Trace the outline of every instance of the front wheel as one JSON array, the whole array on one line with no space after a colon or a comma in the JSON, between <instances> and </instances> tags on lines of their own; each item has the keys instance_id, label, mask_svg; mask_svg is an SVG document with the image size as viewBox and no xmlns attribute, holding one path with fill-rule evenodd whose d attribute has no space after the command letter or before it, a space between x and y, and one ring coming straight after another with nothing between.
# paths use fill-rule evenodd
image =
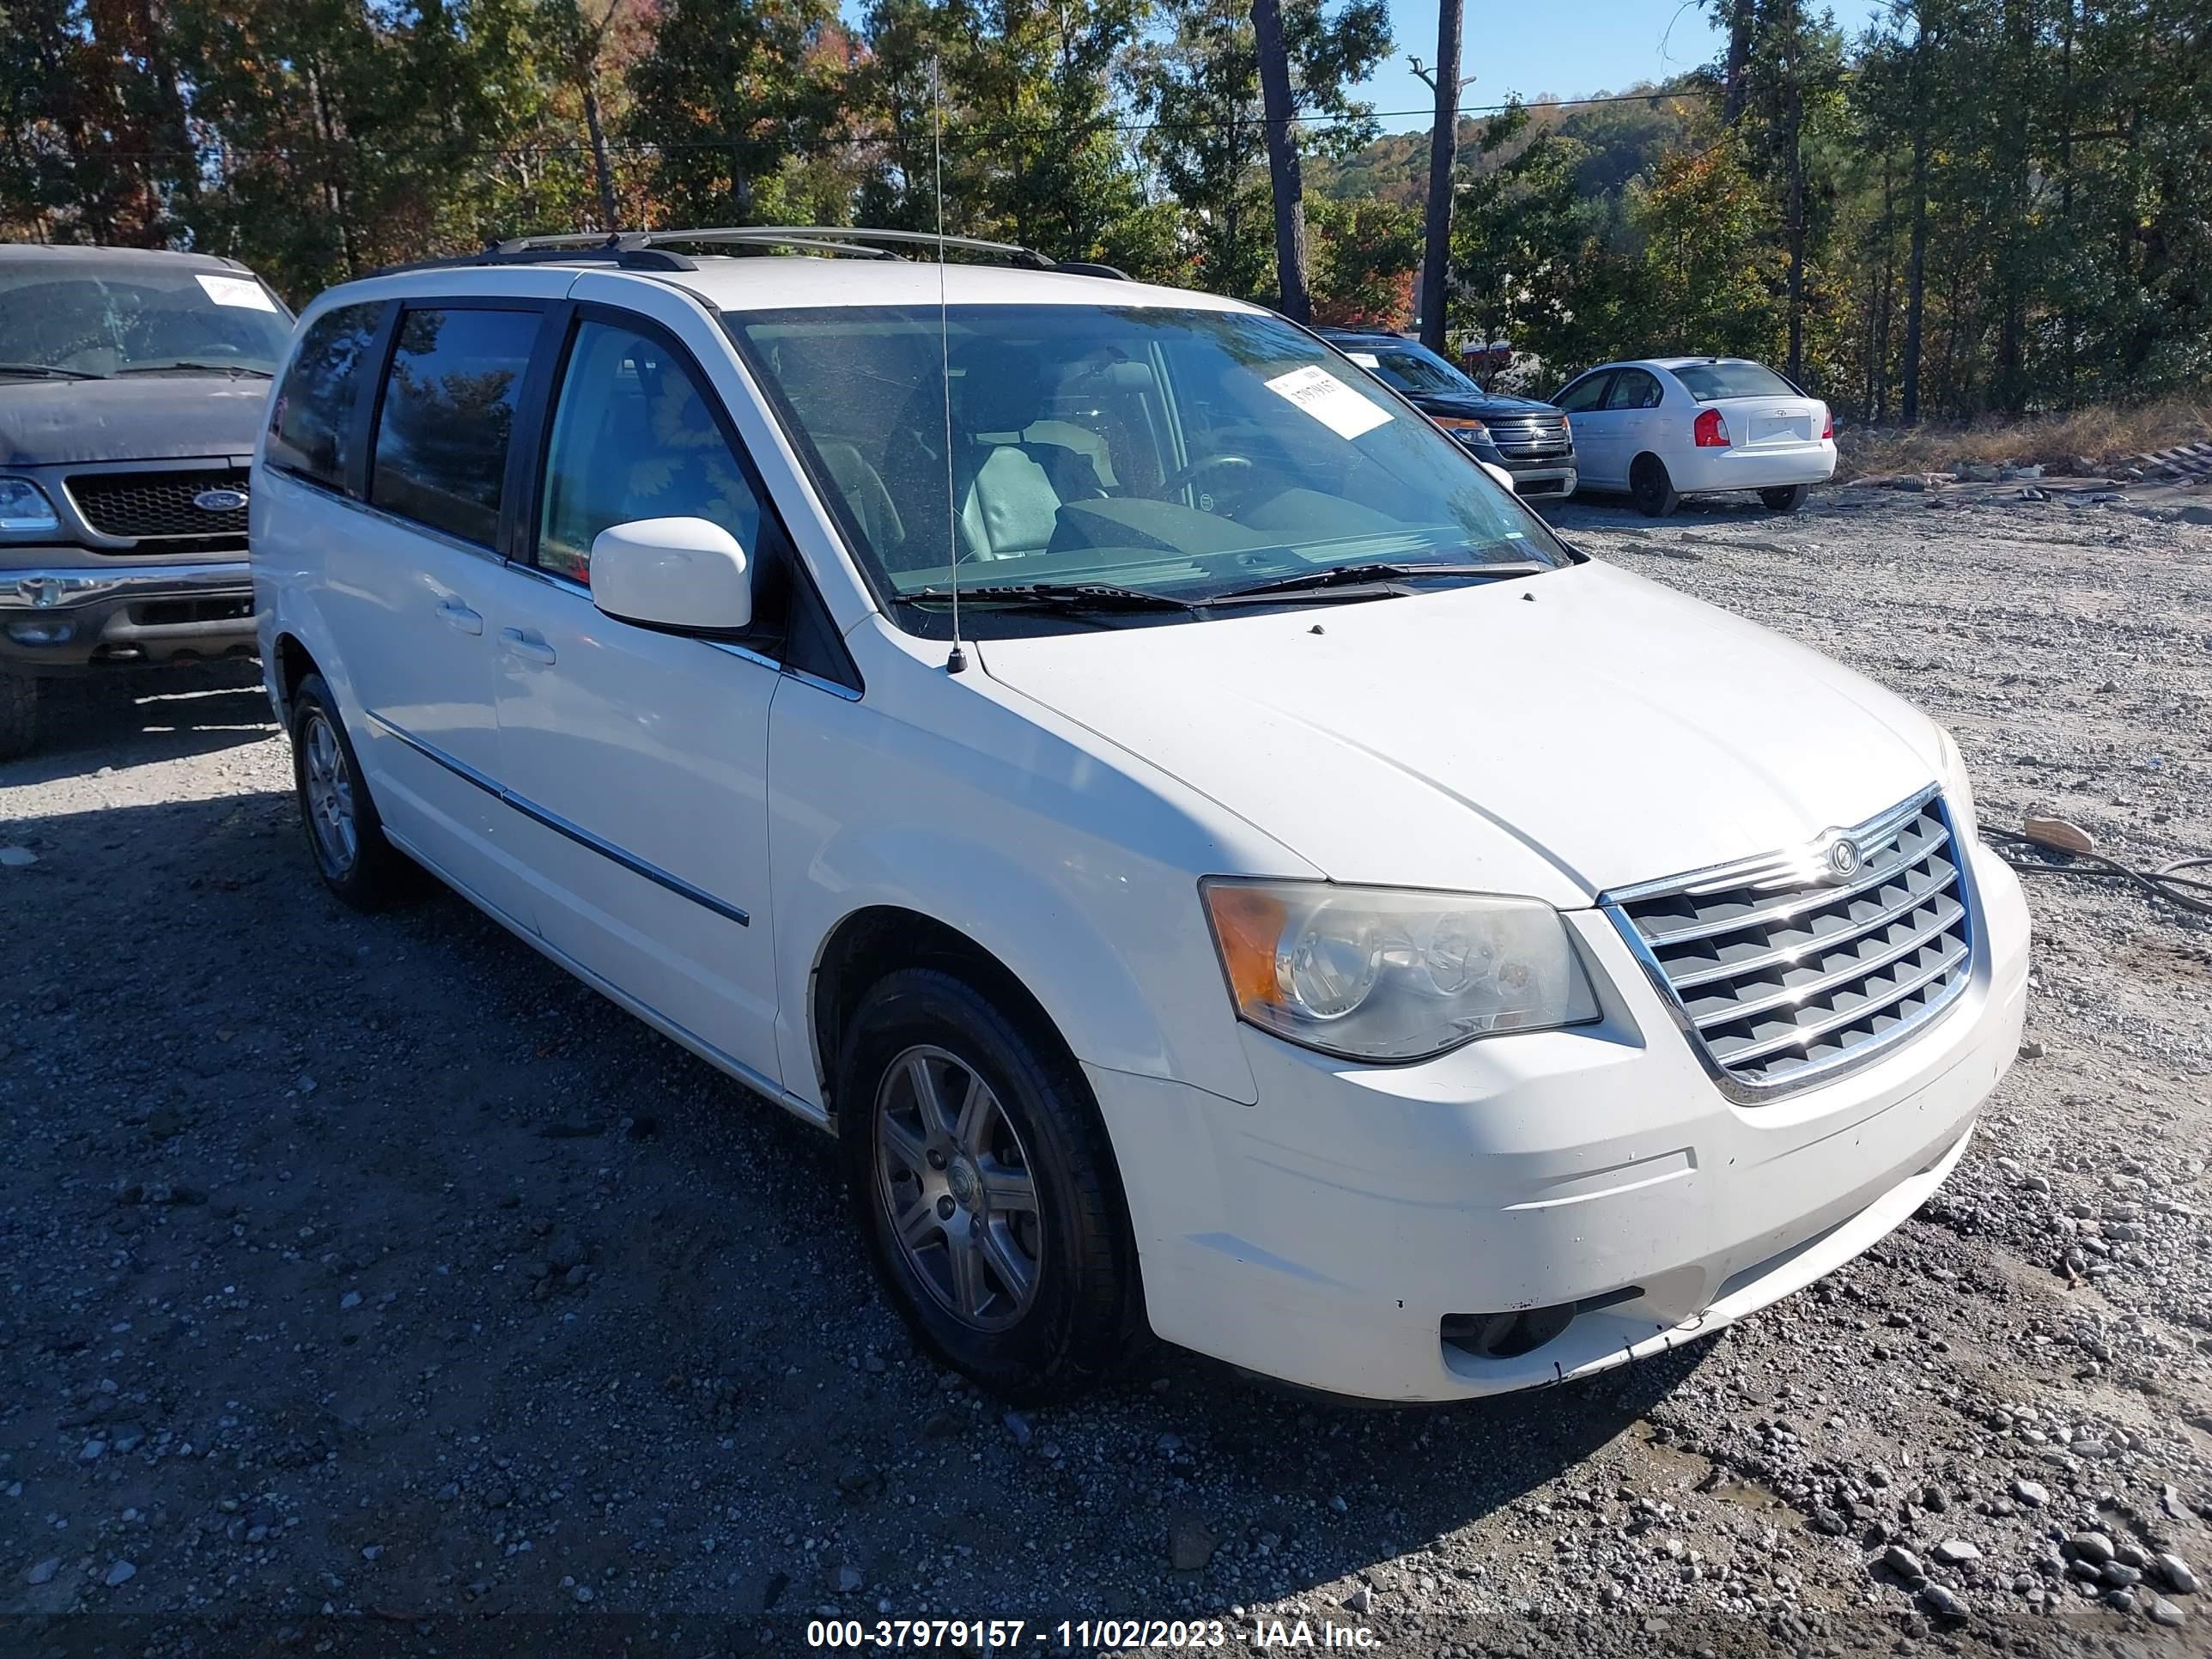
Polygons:
<instances>
[{"instance_id":1,"label":"front wheel","mask_svg":"<svg viewBox=\"0 0 2212 1659\"><path fill-rule=\"evenodd\" d=\"M1635 506L1647 517L1666 517L1677 511L1681 498L1674 487L1665 465L1657 456L1647 453L1638 457L1631 471L1630 483Z\"/></svg>"},{"instance_id":2,"label":"front wheel","mask_svg":"<svg viewBox=\"0 0 2212 1659\"><path fill-rule=\"evenodd\" d=\"M1768 508L1778 514L1793 514L1802 507L1809 495L1810 485L1800 483L1796 485L1764 489L1759 492L1760 499Z\"/></svg>"},{"instance_id":3,"label":"front wheel","mask_svg":"<svg viewBox=\"0 0 2212 1659\"><path fill-rule=\"evenodd\" d=\"M1137 1348L1143 1329L1136 1261L1106 1133L1079 1069L1034 1018L1011 1013L965 978L934 968L892 972L868 992L848 1025L836 1097L851 1194L880 1277L915 1336L938 1359L994 1392L1018 1401L1069 1397L1089 1388Z\"/></svg>"}]
</instances>

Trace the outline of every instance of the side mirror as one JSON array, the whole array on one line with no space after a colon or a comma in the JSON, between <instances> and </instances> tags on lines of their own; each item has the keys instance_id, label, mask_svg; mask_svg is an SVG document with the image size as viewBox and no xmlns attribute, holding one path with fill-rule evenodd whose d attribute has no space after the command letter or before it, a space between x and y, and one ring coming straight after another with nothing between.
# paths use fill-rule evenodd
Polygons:
<instances>
[{"instance_id":1,"label":"side mirror","mask_svg":"<svg viewBox=\"0 0 2212 1659\"><path fill-rule=\"evenodd\" d=\"M1479 461L1478 465L1503 489L1510 494L1517 493L1514 478L1507 470L1495 464L1486 461Z\"/></svg>"},{"instance_id":2,"label":"side mirror","mask_svg":"<svg viewBox=\"0 0 2212 1659\"><path fill-rule=\"evenodd\" d=\"M591 551L590 586L596 607L611 617L652 627L727 633L748 627L753 615L747 553L728 530L701 517L670 517L632 521L607 527L595 538Z\"/></svg>"}]
</instances>

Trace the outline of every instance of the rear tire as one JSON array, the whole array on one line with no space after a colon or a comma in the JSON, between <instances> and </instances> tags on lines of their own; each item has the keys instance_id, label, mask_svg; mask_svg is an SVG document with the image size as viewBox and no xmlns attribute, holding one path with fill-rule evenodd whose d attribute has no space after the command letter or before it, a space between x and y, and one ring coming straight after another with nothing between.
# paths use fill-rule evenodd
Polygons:
<instances>
[{"instance_id":1,"label":"rear tire","mask_svg":"<svg viewBox=\"0 0 2212 1659\"><path fill-rule=\"evenodd\" d=\"M291 696L290 731L297 795L310 854L327 887L346 904L366 912L384 908L410 895L416 889L415 867L387 841L333 696L320 675L310 672L300 682Z\"/></svg>"},{"instance_id":2,"label":"rear tire","mask_svg":"<svg viewBox=\"0 0 2212 1659\"><path fill-rule=\"evenodd\" d=\"M0 762L17 758L31 751L39 736L40 684L37 678L0 670Z\"/></svg>"},{"instance_id":3,"label":"rear tire","mask_svg":"<svg viewBox=\"0 0 2212 1659\"><path fill-rule=\"evenodd\" d=\"M1802 507L1809 495L1810 486L1807 483L1760 489L1759 499L1771 510L1778 514L1795 513Z\"/></svg>"},{"instance_id":4,"label":"rear tire","mask_svg":"<svg viewBox=\"0 0 2212 1659\"><path fill-rule=\"evenodd\" d=\"M1638 510L1646 516L1657 518L1672 515L1680 506L1680 498L1662 461L1657 456L1648 453L1638 456L1632 466L1630 479L1632 497Z\"/></svg>"},{"instance_id":5,"label":"rear tire","mask_svg":"<svg viewBox=\"0 0 2212 1659\"><path fill-rule=\"evenodd\" d=\"M1086 1391L1145 1345L1138 1267L1110 1146L1086 1083L1066 1049L1025 1011L1012 1013L954 970L920 967L893 971L866 993L847 1027L835 1097L851 1196L881 1280L920 1343L940 1362L1016 1403L1066 1398Z\"/></svg>"}]
</instances>

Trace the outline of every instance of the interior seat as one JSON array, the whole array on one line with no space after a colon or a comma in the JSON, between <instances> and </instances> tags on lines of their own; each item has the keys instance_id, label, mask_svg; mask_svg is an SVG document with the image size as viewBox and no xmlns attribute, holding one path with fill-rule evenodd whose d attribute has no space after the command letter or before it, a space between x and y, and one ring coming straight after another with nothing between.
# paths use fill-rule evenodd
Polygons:
<instances>
[{"instance_id":1,"label":"interior seat","mask_svg":"<svg viewBox=\"0 0 2212 1659\"><path fill-rule=\"evenodd\" d=\"M1003 560L1044 551L1054 536L1060 507L1067 501L1103 498L1107 494L1089 457L1067 444L1032 440L1030 430L1048 421L1046 377L1033 352L1018 350L973 358L963 364L958 411L965 441L958 447L956 467L960 524L967 556Z\"/></svg>"}]
</instances>

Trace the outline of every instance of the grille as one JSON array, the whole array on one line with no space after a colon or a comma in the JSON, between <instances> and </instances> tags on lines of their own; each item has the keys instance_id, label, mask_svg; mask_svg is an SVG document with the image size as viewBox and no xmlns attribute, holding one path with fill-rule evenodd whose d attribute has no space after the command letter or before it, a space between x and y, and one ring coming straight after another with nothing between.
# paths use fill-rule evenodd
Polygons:
<instances>
[{"instance_id":1,"label":"grille","mask_svg":"<svg viewBox=\"0 0 2212 1659\"><path fill-rule=\"evenodd\" d=\"M114 538L243 537L247 530L247 509L244 506L213 512L194 505L194 496L216 488L246 492L248 475L245 469L203 469L175 471L133 471L77 474L68 478L68 489L85 520L96 532Z\"/></svg>"},{"instance_id":2,"label":"grille","mask_svg":"<svg viewBox=\"0 0 2212 1659\"><path fill-rule=\"evenodd\" d=\"M1607 899L1607 907L1668 990L1711 1063L1735 1082L1761 1091L1805 1081L1840 1061L1895 1042L1956 996L1970 978L1972 943L1967 896L1948 815L1940 797L1928 795L1804 848L1637 888ZM1845 878L1833 875L1828 849L1846 838L1858 849L1860 866Z\"/></svg>"},{"instance_id":3,"label":"grille","mask_svg":"<svg viewBox=\"0 0 2212 1659\"><path fill-rule=\"evenodd\" d=\"M1559 416L1486 419L1486 423L1491 439L1503 453L1514 459L1531 459L1565 456L1571 449L1565 417Z\"/></svg>"}]
</instances>

